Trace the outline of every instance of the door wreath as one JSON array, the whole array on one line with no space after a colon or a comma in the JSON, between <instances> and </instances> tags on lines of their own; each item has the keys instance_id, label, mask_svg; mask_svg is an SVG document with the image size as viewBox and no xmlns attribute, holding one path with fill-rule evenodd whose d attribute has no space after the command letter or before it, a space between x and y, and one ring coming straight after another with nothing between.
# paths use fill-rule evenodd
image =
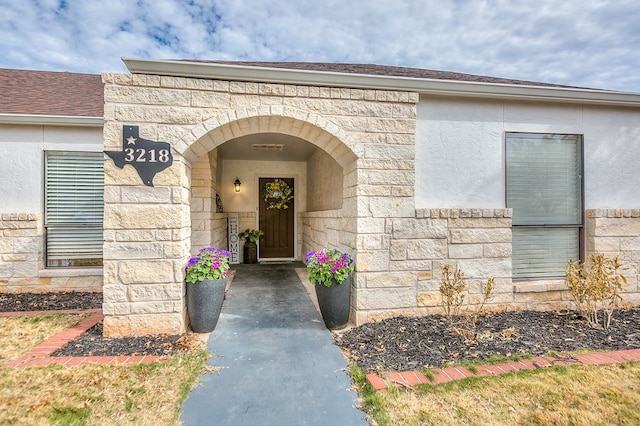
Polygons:
<instances>
[{"instance_id":1,"label":"door wreath","mask_svg":"<svg viewBox=\"0 0 640 426\"><path fill-rule=\"evenodd\" d=\"M289 208L289 203L294 197L293 190L287 183L280 179L275 179L271 182L267 182L263 192L264 200L268 203L267 208L270 209L276 209L281 210Z\"/></svg>"}]
</instances>

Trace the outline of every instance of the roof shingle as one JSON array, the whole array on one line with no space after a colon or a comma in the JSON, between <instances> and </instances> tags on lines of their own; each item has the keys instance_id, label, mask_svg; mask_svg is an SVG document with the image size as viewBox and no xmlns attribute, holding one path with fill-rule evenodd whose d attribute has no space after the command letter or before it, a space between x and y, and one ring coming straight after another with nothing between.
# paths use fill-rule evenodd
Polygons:
<instances>
[{"instance_id":1,"label":"roof shingle","mask_svg":"<svg viewBox=\"0 0 640 426\"><path fill-rule=\"evenodd\" d=\"M539 82L503 78L462 73L456 72L383 65L367 64L309 62L262 62L240 61L194 60L182 60L189 62L246 66L276 68L309 71L330 72L369 75L412 78L485 83L550 87L579 88L572 86L568 86Z\"/></svg>"},{"instance_id":2,"label":"roof shingle","mask_svg":"<svg viewBox=\"0 0 640 426\"><path fill-rule=\"evenodd\" d=\"M89 117L103 117L104 105L104 89L100 74L83 74L63 72L54 72L8 69L0 69L0 113L11 114L68 116Z\"/></svg>"}]
</instances>

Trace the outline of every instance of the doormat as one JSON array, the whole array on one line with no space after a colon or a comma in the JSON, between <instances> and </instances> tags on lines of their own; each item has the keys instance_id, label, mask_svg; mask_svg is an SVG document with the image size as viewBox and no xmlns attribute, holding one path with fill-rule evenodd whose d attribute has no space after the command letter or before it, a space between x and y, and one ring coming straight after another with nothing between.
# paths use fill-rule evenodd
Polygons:
<instances>
[{"instance_id":1,"label":"doormat","mask_svg":"<svg viewBox=\"0 0 640 426\"><path fill-rule=\"evenodd\" d=\"M294 261L288 260L276 260L272 261L261 261L258 263L266 265L275 264L289 264L293 262Z\"/></svg>"}]
</instances>

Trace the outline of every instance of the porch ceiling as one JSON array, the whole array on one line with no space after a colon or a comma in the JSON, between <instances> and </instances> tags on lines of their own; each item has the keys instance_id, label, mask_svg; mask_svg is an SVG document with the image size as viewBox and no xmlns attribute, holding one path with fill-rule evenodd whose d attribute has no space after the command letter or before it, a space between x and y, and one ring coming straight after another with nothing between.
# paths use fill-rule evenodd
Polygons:
<instances>
[{"instance_id":1,"label":"porch ceiling","mask_svg":"<svg viewBox=\"0 0 640 426\"><path fill-rule=\"evenodd\" d=\"M230 140L218 147L218 155L225 159L240 160L286 161L299 162L306 162L317 148L316 146L300 138L283 134L265 133L249 135ZM272 150L264 145L283 145L281 150ZM259 145L259 149L255 149L253 145Z\"/></svg>"}]
</instances>

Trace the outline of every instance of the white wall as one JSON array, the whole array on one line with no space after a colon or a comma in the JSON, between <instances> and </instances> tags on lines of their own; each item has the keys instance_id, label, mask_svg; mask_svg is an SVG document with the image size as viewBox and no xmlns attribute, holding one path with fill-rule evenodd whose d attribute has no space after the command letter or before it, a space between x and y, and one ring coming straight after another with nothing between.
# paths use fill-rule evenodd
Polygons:
<instances>
[{"instance_id":1,"label":"white wall","mask_svg":"<svg viewBox=\"0 0 640 426\"><path fill-rule=\"evenodd\" d=\"M255 161L235 160L228 160L222 159L222 172L217 183L218 192L221 197L225 212L255 212L257 218L259 196L258 179L262 177L269 177L294 178L295 213L306 211L307 164L302 162ZM235 193L233 183L237 177L241 182L241 193Z\"/></svg>"},{"instance_id":2,"label":"white wall","mask_svg":"<svg viewBox=\"0 0 640 426\"><path fill-rule=\"evenodd\" d=\"M597 107L563 104L545 104L422 97L419 102L416 141L416 208L505 208L504 169L504 132L560 133L583 134L585 151L585 208L639 208L640 201L640 109Z\"/></svg>"},{"instance_id":3,"label":"white wall","mask_svg":"<svg viewBox=\"0 0 640 426\"><path fill-rule=\"evenodd\" d=\"M43 186L44 150L50 150L103 151L102 128L78 128L43 126L9 125L0 125L0 213L34 213L43 211Z\"/></svg>"}]
</instances>

